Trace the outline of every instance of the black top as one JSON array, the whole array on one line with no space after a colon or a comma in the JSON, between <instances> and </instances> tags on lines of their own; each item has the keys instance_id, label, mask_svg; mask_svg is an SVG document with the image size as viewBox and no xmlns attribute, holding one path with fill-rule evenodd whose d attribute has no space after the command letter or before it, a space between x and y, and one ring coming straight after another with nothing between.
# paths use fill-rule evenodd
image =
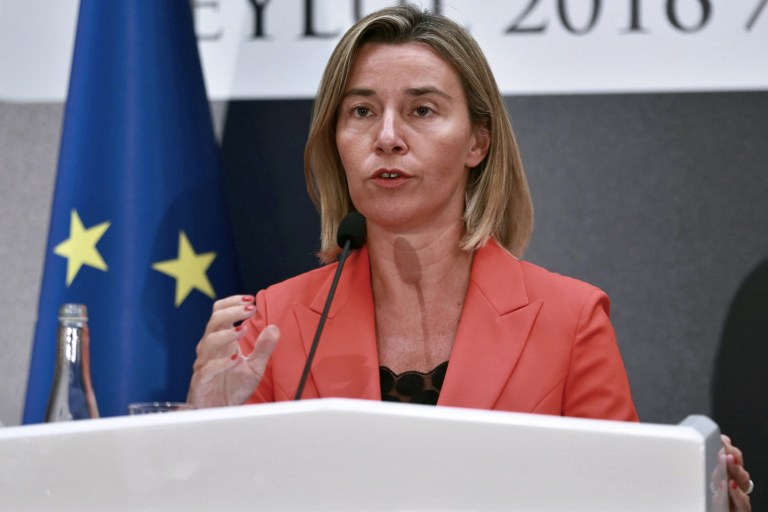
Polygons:
<instances>
[{"instance_id":1,"label":"black top","mask_svg":"<svg viewBox=\"0 0 768 512\"><path fill-rule=\"evenodd\" d=\"M383 401L412 403L430 405L436 405L438 400L447 370L449 361L445 361L429 372L407 371L400 374L396 374L386 367L380 366L380 377L382 397Z\"/></svg>"}]
</instances>

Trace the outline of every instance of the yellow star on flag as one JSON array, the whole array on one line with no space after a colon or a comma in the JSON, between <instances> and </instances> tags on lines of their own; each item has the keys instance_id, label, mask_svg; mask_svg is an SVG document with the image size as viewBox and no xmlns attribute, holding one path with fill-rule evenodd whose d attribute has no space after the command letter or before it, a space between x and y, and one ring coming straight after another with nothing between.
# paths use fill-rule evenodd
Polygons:
<instances>
[{"instance_id":1,"label":"yellow star on flag","mask_svg":"<svg viewBox=\"0 0 768 512\"><path fill-rule=\"evenodd\" d=\"M82 266L86 265L104 271L109 269L96 247L96 245L109 227L111 222L104 222L86 229L83 224L76 210L74 208L71 212L70 229L70 234L68 239L58 244L54 249L54 253L67 259L67 270L66 285L70 286Z\"/></svg>"},{"instance_id":2,"label":"yellow star on flag","mask_svg":"<svg viewBox=\"0 0 768 512\"><path fill-rule=\"evenodd\" d=\"M197 289L212 299L216 298L215 292L206 274L207 270L216 257L216 253L212 252L201 254L196 254L184 231L180 231L179 237L178 258L174 260L167 260L153 264L152 268L176 279L175 306L179 307L193 289Z\"/></svg>"}]
</instances>

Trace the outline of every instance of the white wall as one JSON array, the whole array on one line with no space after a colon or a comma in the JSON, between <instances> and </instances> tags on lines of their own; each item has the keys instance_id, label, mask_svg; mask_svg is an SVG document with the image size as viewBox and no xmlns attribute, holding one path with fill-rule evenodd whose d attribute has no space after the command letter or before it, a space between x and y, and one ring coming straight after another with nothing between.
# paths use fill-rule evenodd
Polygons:
<instances>
[{"instance_id":1,"label":"white wall","mask_svg":"<svg viewBox=\"0 0 768 512\"><path fill-rule=\"evenodd\" d=\"M0 241L0 296L2 300L0 310L0 323L2 330L0 337L0 373L3 383L0 387L0 421L6 425L19 424L22 413L42 272L62 120L63 104L20 104L0 103Z\"/></svg>"}]
</instances>

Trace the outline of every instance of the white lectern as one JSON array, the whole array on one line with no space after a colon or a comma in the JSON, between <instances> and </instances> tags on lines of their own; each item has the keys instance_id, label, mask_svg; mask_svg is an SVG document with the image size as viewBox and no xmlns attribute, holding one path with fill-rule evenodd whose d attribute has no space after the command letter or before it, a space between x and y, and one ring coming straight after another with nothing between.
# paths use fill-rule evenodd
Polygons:
<instances>
[{"instance_id":1,"label":"white lectern","mask_svg":"<svg viewBox=\"0 0 768 512\"><path fill-rule=\"evenodd\" d=\"M6 428L0 430L0 509L11 511L65 511L316 510L321 511L408 510L612 511L697 512L720 509L712 504L710 477L724 478L724 467L715 468L720 443L716 424L704 417L692 417L679 426L627 423L338 399L326 399Z\"/></svg>"}]
</instances>

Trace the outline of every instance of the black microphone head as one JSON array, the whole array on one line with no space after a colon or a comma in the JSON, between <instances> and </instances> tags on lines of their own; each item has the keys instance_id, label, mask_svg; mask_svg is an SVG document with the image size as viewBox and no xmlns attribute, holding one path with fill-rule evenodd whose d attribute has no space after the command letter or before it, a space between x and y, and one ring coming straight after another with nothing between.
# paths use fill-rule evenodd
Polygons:
<instances>
[{"instance_id":1,"label":"black microphone head","mask_svg":"<svg viewBox=\"0 0 768 512\"><path fill-rule=\"evenodd\" d=\"M341 221L337 233L337 242L339 246L343 248L346 242L350 240L350 249L353 250L360 248L365 243L366 235L366 226L365 219L359 212L353 211L345 216Z\"/></svg>"}]
</instances>

